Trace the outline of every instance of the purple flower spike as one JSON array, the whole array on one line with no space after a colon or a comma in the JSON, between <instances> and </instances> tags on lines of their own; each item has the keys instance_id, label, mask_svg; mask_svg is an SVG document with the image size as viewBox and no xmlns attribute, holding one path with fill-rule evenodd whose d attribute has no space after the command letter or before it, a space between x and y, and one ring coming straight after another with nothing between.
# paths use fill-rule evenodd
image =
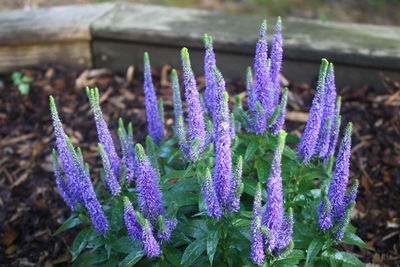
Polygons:
<instances>
[{"instance_id":1,"label":"purple flower spike","mask_svg":"<svg viewBox=\"0 0 400 267\"><path fill-rule=\"evenodd\" d=\"M121 192L121 187L117 178L111 168L110 162L108 158L104 148L102 144L99 143L98 146L99 151L101 156L105 175L107 186L111 192L112 195L116 195Z\"/></svg>"},{"instance_id":2,"label":"purple flower spike","mask_svg":"<svg viewBox=\"0 0 400 267\"><path fill-rule=\"evenodd\" d=\"M99 102L100 98L99 91L97 88L91 89L87 87L86 90L92 110L94 114L94 118L96 123L96 127L98 135L99 141L103 146L108 158L110 162L111 168L115 176L119 177L122 166L121 161L118 155L117 155L115 147L113 142L112 137L102 113Z\"/></svg>"},{"instance_id":3,"label":"purple flower spike","mask_svg":"<svg viewBox=\"0 0 400 267\"><path fill-rule=\"evenodd\" d=\"M332 214L332 209L331 204L328 197L327 198L326 193L323 192L319 205L318 209L319 217L319 226L321 230L326 230L330 229L333 225Z\"/></svg>"},{"instance_id":4,"label":"purple flower spike","mask_svg":"<svg viewBox=\"0 0 400 267\"><path fill-rule=\"evenodd\" d=\"M304 164L308 164L315 152L315 147L317 143L318 137L320 130L324 108L323 105L324 87L326 72L327 72L328 62L326 59L322 59L322 61L317 88L317 92L314 97L305 130L301 138L300 142L299 153L300 157Z\"/></svg>"},{"instance_id":5,"label":"purple flower spike","mask_svg":"<svg viewBox=\"0 0 400 267\"><path fill-rule=\"evenodd\" d=\"M285 122L286 110L288 94L288 88L285 88L281 97L281 100L279 105L280 111L279 109L279 114L275 122L272 124L271 129L271 133L275 135L279 133L280 129L281 131Z\"/></svg>"},{"instance_id":6,"label":"purple flower spike","mask_svg":"<svg viewBox=\"0 0 400 267\"><path fill-rule=\"evenodd\" d=\"M173 102L174 108L175 122L177 126L179 119L179 117L183 117L183 112L182 105L181 94L180 90L179 81L177 73L175 69L173 69L171 73L171 77L173 96Z\"/></svg>"},{"instance_id":7,"label":"purple flower spike","mask_svg":"<svg viewBox=\"0 0 400 267\"><path fill-rule=\"evenodd\" d=\"M199 156L203 151L205 147L206 131L203 110L200 103L198 90L197 90L195 77L191 68L190 60L189 55L187 48L183 48L181 53L183 68L185 91L185 96L187 103L188 109L188 113L189 129L187 133L188 145L190 145L191 155L191 160L196 162L199 158Z\"/></svg>"},{"instance_id":8,"label":"purple flower spike","mask_svg":"<svg viewBox=\"0 0 400 267\"><path fill-rule=\"evenodd\" d=\"M327 154L329 150L329 146L330 140L334 127L332 127L335 115L335 110L336 90L333 65L334 64L330 63L327 71L323 101L323 115L321 123L321 128L318 139L315 154L317 154L322 158L326 158L330 156ZM330 125L331 126L327 127L327 121L330 120Z\"/></svg>"},{"instance_id":9,"label":"purple flower spike","mask_svg":"<svg viewBox=\"0 0 400 267\"><path fill-rule=\"evenodd\" d=\"M207 207L207 211L209 216L212 217L219 219L221 218L222 214L221 208L217 197L215 192L214 185L212 179L211 174L209 169L207 169L205 175L204 181L202 187L202 192L205 203Z\"/></svg>"},{"instance_id":10,"label":"purple flower spike","mask_svg":"<svg viewBox=\"0 0 400 267\"><path fill-rule=\"evenodd\" d=\"M230 204L229 211L234 212L238 211L240 208L240 198L243 191L244 186L242 182L242 174L243 162L243 158L244 157L240 156L237 163L235 170L233 174L232 185L232 189L230 199Z\"/></svg>"},{"instance_id":11,"label":"purple flower spike","mask_svg":"<svg viewBox=\"0 0 400 267\"><path fill-rule=\"evenodd\" d=\"M344 213L341 219L338 223L334 232L333 233L333 237L338 240L339 240L343 239L344 235L349 224L350 223L352 210L354 208L355 204L355 202L350 202L347 207L345 207Z\"/></svg>"},{"instance_id":12,"label":"purple flower spike","mask_svg":"<svg viewBox=\"0 0 400 267\"><path fill-rule=\"evenodd\" d=\"M216 131L224 118L221 118L226 114L222 114L223 110L224 93L226 92L226 88L225 81L220 71L214 66L212 68L214 79L214 90L213 97L214 101L213 110L212 117L213 115L213 124ZM229 109L227 114L228 118L227 121L229 121ZM213 137L216 138L216 132Z\"/></svg>"},{"instance_id":13,"label":"purple flower spike","mask_svg":"<svg viewBox=\"0 0 400 267\"><path fill-rule=\"evenodd\" d=\"M258 183L257 185L256 192L254 196L253 208L252 215L252 220L255 221L256 216L262 220L263 216L262 205L262 196L261 183Z\"/></svg>"},{"instance_id":14,"label":"purple flower spike","mask_svg":"<svg viewBox=\"0 0 400 267\"><path fill-rule=\"evenodd\" d=\"M352 124L349 123L346 128L344 136L342 140L337 158L332 180L331 181L328 194L328 197L332 206L332 210L335 224L343 217L343 206L347 184L348 184L348 180L350 168L351 141Z\"/></svg>"},{"instance_id":15,"label":"purple flower spike","mask_svg":"<svg viewBox=\"0 0 400 267\"><path fill-rule=\"evenodd\" d=\"M325 121L329 118L334 116L335 114L335 108L336 94L337 96L336 89L334 72L334 68L332 63L330 63L327 70L325 85L325 90L324 111L324 121Z\"/></svg>"},{"instance_id":16,"label":"purple flower spike","mask_svg":"<svg viewBox=\"0 0 400 267\"><path fill-rule=\"evenodd\" d=\"M63 176L62 176L60 167L58 163L57 154L56 150L54 148L52 151L52 157L54 172L56 179L56 181L57 187L64 200L68 206L69 206L72 211L75 211L76 207L76 200L72 197L67 184L66 183Z\"/></svg>"},{"instance_id":17,"label":"purple flower spike","mask_svg":"<svg viewBox=\"0 0 400 267\"><path fill-rule=\"evenodd\" d=\"M91 221L95 229L105 236L109 228L109 224L107 218L103 212L101 204L97 198L87 170L83 165L82 160L76 152L71 142L66 135L66 141L74 162L74 165L79 176L79 192L83 200L84 204L88 211L90 215Z\"/></svg>"},{"instance_id":18,"label":"purple flower spike","mask_svg":"<svg viewBox=\"0 0 400 267\"><path fill-rule=\"evenodd\" d=\"M294 223L293 210L290 208L286 217L282 225L278 242L276 247L275 252L276 255L280 255L283 250L287 247L292 240L293 228Z\"/></svg>"},{"instance_id":19,"label":"purple flower spike","mask_svg":"<svg viewBox=\"0 0 400 267\"><path fill-rule=\"evenodd\" d=\"M250 257L252 261L256 264L260 265L264 263L265 258L264 245L264 240L263 233L261 229L261 222L260 217L256 216L252 224L251 235L251 253Z\"/></svg>"},{"instance_id":20,"label":"purple flower spike","mask_svg":"<svg viewBox=\"0 0 400 267\"><path fill-rule=\"evenodd\" d=\"M190 148L187 143L186 134L186 130L184 125L183 118L182 116L179 116L178 119L176 126L176 133L178 140L179 145L183 155L184 155L184 157L191 159L190 154L191 156L190 149Z\"/></svg>"},{"instance_id":21,"label":"purple flower spike","mask_svg":"<svg viewBox=\"0 0 400 267\"><path fill-rule=\"evenodd\" d=\"M165 221L163 216L161 214L158 218L158 222L159 228L157 235L158 238L162 240L167 241L171 238L172 232L175 228L177 224L177 220L176 219L168 220Z\"/></svg>"},{"instance_id":22,"label":"purple flower spike","mask_svg":"<svg viewBox=\"0 0 400 267\"><path fill-rule=\"evenodd\" d=\"M215 166L213 174L213 181L215 188L216 193L220 204L224 207L229 207L230 198L232 191L232 160L231 145L230 132L228 100L228 94L225 92L222 103L221 112L221 119L218 125L216 125L215 144L216 157L215 160Z\"/></svg>"},{"instance_id":23,"label":"purple flower spike","mask_svg":"<svg viewBox=\"0 0 400 267\"><path fill-rule=\"evenodd\" d=\"M327 162L330 156L335 154L335 152L339 135L341 123L340 109L341 107L341 97L338 97L336 102L335 109L334 122L332 126L330 142L329 143L329 148L327 153L324 159L325 162Z\"/></svg>"},{"instance_id":24,"label":"purple flower spike","mask_svg":"<svg viewBox=\"0 0 400 267\"><path fill-rule=\"evenodd\" d=\"M138 200L141 212L144 216L152 221L156 221L158 216L164 214L164 210L163 206L161 190L159 184L159 178L151 163L145 153L143 147L139 144L136 145L137 159L136 168L135 168L137 177L136 184L138 192Z\"/></svg>"},{"instance_id":25,"label":"purple flower spike","mask_svg":"<svg viewBox=\"0 0 400 267\"><path fill-rule=\"evenodd\" d=\"M156 143L161 142L164 138L164 129L163 120L160 113L158 105L157 100L155 89L152 80L150 62L148 52L144 52L144 91L145 95L146 111L148 126L148 130L149 134Z\"/></svg>"},{"instance_id":26,"label":"purple flower spike","mask_svg":"<svg viewBox=\"0 0 400 267\"><path fill-rule=\"evenodd\" d=\"M143 243L145 252L148 257L156 257L160 255L161 253L160 245L158 243L155 239L153 235L152 228L150 222L147 220L145 220L145 223L143 227L142 237L142 241Z\"/></svg>"},{"instance_id":27,"label":"purple flower spike","mask_svg":"<svg viewBox=\"0 0 400 267\"><path fill-rule=\"evenodd\" d=\"M68 147L66 140L66 135L62 126L61 120L59 118L54 99L51 95L49 98L50 102L50 107L53 123L54 129L54 133L56 137L56 145L57 149L64 172L68 182L68 185L71 196L71 204L76 208L77 203L83 202L80 192L80 187L79 174L76 168L71 154Z\"/></svg>"},{"instance_id":28,"label":"purple flower spike","mask_svg":"<svg viewBox=\"0 0 400 267\"><path fill-rule=\"evenodd\" d=\"M272 90L273 94L272 93L273 99L273 107L275 107L279 104L280 86L281 86L280 79L280 75L283 55L282 38L282 33L281 18L278 16L275 27L275 32L273 36L272 43L271 54L271 58L270 81L272 82L273 86Z\"/></svg>"},{"instance_id":29,"label":"purple flower spike","mask_svg":"<svg viewBox=\"0 0 400 267\"><path fill-rule=\"evenodd\" d=\"M134 239L136 239L141 240L142 236L142 228L138 221L137 222L136 213L130 201L127 197L123 197L124 205L124 217L125 225L130 236Z\"/></svg>"},{"instance_id":30,"label":"purple flower spike","mask_svg":"<svg viewBox=\"0 0 400 267\"><path fill-rule=\"evenodd\" d=\"M251 125L253 126L253 130L255 134L264 134L266 129L267 124L266 115L267 117L266 112L262 105L258 100L256 103L256 111L254 115L253 114L253 119Z\"/></svg>"},{"instance_id":31,"label":"purple flower spike","mask_svg":"<svg viewBox=\"0 0 400 267\"><path fill-rule=\"evenodd\" d=\"M126 130L122 119L120 118L118 124L119 122L118 135L120 140L122 151L123 161L126 167L126 177L125 177L128 182L132 181L135 175L135 154L136 154L133 142L133 134L132 125L130 122L128 125L128 133Z\"/></svg>"},{"instance_id":32,"label":"purple flower spike","mask_svg":"<svg viewBox=\"0 0 400 267\"><path fill-rule=\"evenodd\" d=\"M283 198L282 191L281 163L282 154L284 147L287 133L283 130L278 133L278 144L276 148L272 162L272 164L267 186L267 202L266 211L263 223L266 227L270 234L268 238L266 243L268 251L272 252L277 245L279 238L279 236L284 220Z\"/></svg>"},{"instance_id":33,"label":"purple flower spike","mask_svg":"<svg viewBox=\"0 0 400 267\"><path fill-rule=\"evenodd\" d=\"M266 32L267 28L267 22L268 21L264 20L261 26L260 30L259 39L256 45L256 52L254 65L255 85L254 89L257 99L262 105L265 110L267 108L268 100L268 89L270 80L269 79L269 71L267 61L268 63L268 51L267 36Z\"/></svg>"},{"instance_id":34,"label":"purple flower spike","mask_svg":"<svg viewBox=\"0 0 400 267\"><path fill-rule=\"evenodd\" d=\"M246 84L247 100L250 112L253 113L257 112L256 111L256 104L257 98L255 94L253 78L252 69L251 67L247 67L246 78Z\"/></svg>"},{"instance_id":35,"label":"purple flower spike","mask_svg":"<svg viewBox=\"0 0 400 267\"><path fill-rule=\"evenodd\" d=\"M218 103L215 99L215 81L214 74L212 69L216 64L215 54L213 50L213 41L212 37L205 34L204 39L205 49L204 68L206 85L205 92L205 106L208 112L212 115L215 110L214 105Z\"/></svg>"},{"instance_id":36,"label":"purple flower spike","mask_svg":"<svg viewBox=\"0 0 400 267\"><path fill-rule=\"evenodd\" d=\"M359 183L358 180L355 180L352 186L348 191L345 196L344 199L344 206L346 206L350 203L356 200L358 187L359 187Z\"/></svg>"},{"instance_id":37,"label":"purple flower spike","mask_svg":"<svg viewBox=\"0 0 400 267\"><path fill-rule=\"evenodd\" d=\"M326 121L325 119L325 125L321 125L321 130L317 144L318 144L318 148L317 146L319 156L324 159L327 157L327 154L329 150L329 148L331 136L332 130L331 132L332 126L332 124L331 117L328 117Z\"/></svg>"}]
</instances>

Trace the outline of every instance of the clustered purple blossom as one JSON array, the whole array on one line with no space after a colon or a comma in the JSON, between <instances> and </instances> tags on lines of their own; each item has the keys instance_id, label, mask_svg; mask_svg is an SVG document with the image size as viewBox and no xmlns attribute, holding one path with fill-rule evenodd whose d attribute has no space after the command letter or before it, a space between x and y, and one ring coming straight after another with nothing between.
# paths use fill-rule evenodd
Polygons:
<instances>
[{"instance_id":1,"label":"clustered purple blossom","mask_svg":"<svg viewBox=\"0 0 400 267\"><path fill-rule=\"evenodd\" d=\"M219 103L215 100L215 81L214 74L212 68L216 66L216 61L215 54L213 50L213 40L211 36L205 34L204 38L205 50L204 65L205 81L206 85L205 89L204 98L205 106L207 111L212 114L215 109L215 105Z\"/></svg>"},{"instance_id":2,"label":"clustered purple blossom","mask_svg":"<svg viewBox=\"0 0 400 267\"><path fill-rule=\"evenodd\" d=\"M285 217L283 203L281 167L282 154L287 133L282 130L278 133L278 144L275 151L267 186L267 203L265 213L262 209L261 186L259 183L254 199L253 216L251 227L252 238L251 253L251 258L254 263L261 264L264 262L266 252L280 255L282 252L290 243L293 230L293 216L291 210Z\"/></svg>"},{"instance_id":3,"label":"clustered purple blossom","mask_svg":"<svg viewBox=\"0 0 400 267\"><path fill-rule=\"evenodd\" d=\"M282 155L285 143L287 133L282 130L278 133L278 144L275 151L267 186L267 200L265 213L262 209L261 186L258 185L254 200L253 213L253 217L251 225L252 240L251 251L251 258L254 263L261 264L264 262L266 252L280 255L290 243L293 230L293 216L291 211L285 216L284 212L282 187L281 166Z\"/></svg>"},{"instance_id":4,"label":"clustered purple blossom","mask_svg":"<svg viewBox=\"0 0 400 267\"><path fill-rule=\"evenodd\" d=\"M189 54L187 48L183 48L181 52L181 56L183 68L183 78L185 90L185 96L187 104L188 122L188 129L185 128L183 115L180 110L175 108L175 115L178 119L176 129L181 149L184 155L192 161L198 161L207 145L206 143L207 135L206 126L204 116L204 110L202 106L198 90L196 84L196 80L191 67ZM178 94L175 93L176 97L173 102L177 103L180 101ZM180 105L178 104L173 107Z\"/></svg>"},{"instance_id":5,"label":"clustered purple blossom","mask_svg":"<svg viewBox=\"0 0 400 267\"><path fill-rule=\"evenodd\" d=\"M140 209L140 213L135 211L128 198L124 198L124 218L127 229L132 238L138 239L143 242L145 252L149 257L158 256L161 252L159 242L169 240L177 223L176 218L167 218L163 205L162 194L159 184L158 172L151 163L143 148L140 144L133 146L132 124L128 124L128 131L126 131L123 121L119 120L118 136L121 142L122 154L122 162L115 152L115 157L118 161L112 161L112 155L115 151L111 136L99 106L99 93L97 89L87 89L88 94L95 117L100 142L98 146L103 165L104 186L114 195L120 194L122 188L120 182L131 181L134 176L138 192L137 196ZM56 138L57 151L53 150L53 162L57 185L66 203L72 210L76 210L78 204L84 205L89 212L94 227L105 236L109 228L109 224L95 193L89 177L89 167L84 163L81 149L75 149L63 129L58 115L53 97L50 97L50 104ZM65 176L65 179L58 163L57 150L61 161ZM118 167L118 172L113 171Z\"/></svg>"},{"instance_id":6,"label":"clustered purple blossom","mask_svg":"<svg viewBox=\"0 0 400 267\"><path fill-rule=\"evenodd\" d=\"M341 120L340 113L340 107L341 101L340 97L336 97L336 88L334 78L334 73L333 64L329 62L324 58L321 65L316 94L314 97L305 130L300 140L299 155L303 163L308 164L312 158L317 156L323 159L324 162L327 162L331 156L335 153L337 141L339 134Z\"/></svg>"},{"instance_id":7,"label":"clustered purple blossom","mask_svg":"<svg viewBox=\"0 0 400 267\"><path fill-rule=\"evenodd\" d=\"M205 50L204 67L206 85L203 104L202 96L198 91L191 65L188 50L184 47L181 52L185 97L187 104L187 121L184 117L178 76L175 69L171 72L176 134L183 156L193 162L199 161L207 146L215 148L215 159L213 172L206 168L201 188L208 215L220 219L229 212L237 212L240 208L240 199L243 188L242 177L243 157L238 157L233 168L232 146L236 133L235 118L230 112L228 103L229 99L222 73L217 69L211 36L204 35ZM151 74L149 55L144 53L144 88L149 136L146 140L147 154L139 143L134 147L131 123L126 130L123 120L119 120L118 133L123 157L118 156L109 130L100 108L100 98L98 89L86 89L94 116L99 140L98 146L103 165L104 184L114 197L121 193L125 181L136 181L138 211L136 211L128 197L123 197L125 226L131 238L141 240L147 257L155 257L161 255L161 243L169 240L177 224L177 219L167 217L159 182L160 176L153 148L164 140L164 128L162 104L158 105ZM294 220L292 209L285 213L282 189L281 161L287 133L282 130L285 120L288 92L286 87L281 94L280 76L283 52L282 47L281 21L278 17L273 35L270 56L268 58L267 21L262 23L256 49L254 68L254 81L251 67L247 68L246 86L249 111L247 119L250 131L256 134L263 134L267 131L277 136L278 143L274 153L267 185L266 208L263 212L261 184L258 184L254 200L251 227L251 261L260 265L264 263L267 253L279 256L293 245L292 237ZM95 193L90 179L89 168L85 163L80 148L75 149L64 131L56 109L54 98L50 96L50 105L56 139L57 150L53 150L53 163L57 186L63 198L73 212L80 204L88 210L94 227L105 236L109 228L108 220ZM306 127L300 142L298 154L303 163L307 164L315 157L319 157L326 163L335 153L341 122L340 110L341 100L336 94L333 65L323 58L321 66L317 88ZM358 185L357 180L347 192L350 159L352 123L349 123L341 142L332 179L328 189L322 190L320 203L318 208L320 229L327 230L333 228L332 234L335 239L342 239L350 220L351 211L355 204Z\"/></svg>"},{"instance_id":8,"label":"clustered purple blossom","mask_svg":"<svg viewBox=\"0 0 400 267\"><path fill-rule=\"evenodd\" d=\"M149 56L146 51L144 54L144 84L143 84L145 96L146 110L148 126L148 130L149 134L156 143L160 143L164 138L164 128L162 112L161 113L157 104L157 99L155 89L152 80L150 61Z\"/></svg>"},{"instance_id":9,"label":"clustered purple blossom","mask_svg":"<svg viewBox=\"0 0 400 267\"><path fill-rule=\"evenodd\" d=\"M242 168L242 158L239 158L235 171L232 167L232 153L231 149L232 141L232 132L229 113L228 100L228 95L225 89L225 83L222 75L216 67L212 67L215 81L215 86L214 93L218 94L224 92L220 101L214 105L214 130L215 164L211 180L207 172L203 186L203 196L206 203L209 216L220 219L223 214L239 210L240 206L240 199L242 188L241 176Z\"/></svg>"},{"instance_id":10,"label":"clustered purple blossom","mask_svg":"<svg viewBox=\"0 0 400 267\"><path fill-rule=\"evenodd\" d=\"M53 162L55 166L55 172L58 188L67 204L73 210L77 209L77 204L81 204L87 208L94 226L101 234L105 235L109 229L109 224L107 218L103 212L102 207L95 194L87 169L79 152L80 150L75 149L63 129L62 124L59 118L54 99L51 95L50 98L50 106L56 138L57 151L61 161L65 177L63 177L57 161L57 157L53 151Z\"/></svg>"},{"instance_id":11,"label":"clustered purple blossom","mask_svg":"<svg viewBox=\"0 0 400 267\"><path fill-rule=\"evenodd\" d=\"M105 155L106 155L110 164L110 167L116 177L120 177L120 172L122 167L120 158L117 154L112 138L111 134L109 130L106 122L104 118L101 110L99 100L100 102L99 90L96 88L86 88L86 92L93 112L96 124L97 133L98 133L99 142L103 147L105 151Z\"/></svg>"},{"instance_id":12,"label":"clustered purple blossom","mask_svg":"<svg viewBox=\"0 0 400 267\"><path fill-rule=\"evenodd\" d=\"M133 206L130 204L129 199L125 199L125 223L132 238L142 240L146 254L150 257L158 256L161 252L159 241L166 241L170 239L173 230L177 223L176 218L170 218L166 219L166 213L163 206L162 193L159 184L159 177L157 172L152 165L142 146L138 143L135 150L136 152L135 168L136 182L138 193L137 197L140 210L140 213L133 210ZM140 234L139 236L137 229L141 228ZM156 236L160 240L156 241ZM158 226L158 229L157 229L153 226ZM131 231L128 229L134 229Z\"/></svg>"},{"instance_id":13,"label":"clustered purple blossom","mask_svg":"<svg viewBox=\"0 0 400 267\"><path fill-rule=\"evenodd\" d=\"M267 20L263 21L260 30L259 38L256 45L256 52L254 64L254 82L251 68L248 67L246 80L247 96L249 111L248 120L250 128L249 130L257 134L263 134L268 130L273 134L277 134L282 128L284 123L286 110L287 92L281 95L280 90L281 85L280 78L280 74L281 70L283 53L281 28L281 19L278 17L275 27L275 32L273 36L270 57L268 57L267 26Z\"/></svg>"},{"instance_id":14,"label":"clustered purple blossom","mask_svg":"<svg viewBox=\"0 0 400 267\"><path fill-rule=\"evenodd\" d=\"M122 159L126 169L125 179L129 182L133 180L135 176L136 153L135 150L133 140L133 134L132 123L128 123L128 130L126 130L122 118L120 118L118 122L118 134L121 146L122 154Z\"/></svg>"},{"instance_id":15,"label":"clustered purple blossom","mask_svg":"<svg viewBox=\"0 0 400 267\"><path fill-rule=\"evenodd\" d=\"M323 192L319 206L319 222L321 230L327 230L335 226L337 226L332 235L337 239L342 239L350 219L351 211L353 207L357 192L358 182L356 181L349 191L346 192L350 169L351 139L352 124L350 122L345 129L344 137L341 142L336 162L332 180L331 180L328 193Z\"/></svg>"}]
</instances>

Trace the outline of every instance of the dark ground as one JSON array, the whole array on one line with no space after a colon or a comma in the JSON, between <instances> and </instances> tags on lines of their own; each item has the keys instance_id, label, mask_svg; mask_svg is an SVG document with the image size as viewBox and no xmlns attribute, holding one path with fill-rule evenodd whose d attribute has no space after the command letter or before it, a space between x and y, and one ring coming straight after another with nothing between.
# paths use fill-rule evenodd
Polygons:
<instances>
[{"instance_id":1,"label":"dark ground","mask_svg":"<svg viewBox=\"0 0 400 267\"><path fill-rule=\"evenodd\" d=\"M96 146L96 130L84 90L84 86L97 86L101 90L103 111L114 134L118 116L133 122L136 140L141 142L145 133L146 125L140 74L136 73L127 77L104 70L96 70L77 72L58 67L54 68L43 67L21 71L34 79L29 96L23 96L13 84L9 75L0 77L0 266L68 266L69 257L68 246L72 241L76 232L71 230L55 237L51 235L70 214L55 186L52 169L50 152L54 145L48 105L48 95L54 95L67 133L75 144L79 144L83 148L85 160L92 166L98 166L99 158ZM352 159L352 179L359 179L361 185L352 223L358 227L358 233L374 250L357 249L346 247L369 266L397 266L400 261L399 249L400 221L399 207L400 201L400 84L381 76L385 90L380 94L373 93L370 87L340 89L339 93L343 98L343 113L344 123L351 120L354 124ZM314 90L308 85L290 85L289 109L286 127L297 135L303 131L306 117ZM158 95L163 97L166 105L167 125L171 126L171 91L168 78L169 67L165 66L162 70L154 72ZM241 81L228 82L228 90L231 94L244 92L244 86ZM199 80L200 88L204 87L204 80L201 76Z\"/></svg>"}]
</instances>

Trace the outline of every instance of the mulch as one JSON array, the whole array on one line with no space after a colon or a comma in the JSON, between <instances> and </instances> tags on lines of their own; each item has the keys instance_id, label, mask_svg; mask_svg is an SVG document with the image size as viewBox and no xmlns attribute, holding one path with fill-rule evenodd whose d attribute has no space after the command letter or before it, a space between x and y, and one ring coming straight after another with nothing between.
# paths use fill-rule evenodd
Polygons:
<instances>
[{"instance_id":1,"label":"mulch","mask_svg":"<svg viewBox=\"0 0 400 267\"><path fill-rule=\"evenodd\" d=\"M44 67L32 69L22 69L21 72L34 79L28 96L22 95L12 83L11 75L0 75L0 266L68 266L70 258L68 248L74 237L76 230L67 231L58 236L51 235L70 214L55 186L50 155L54 142L47 98L50 94L55 96L61 118L67 133L71 138L73 143L82 147L85 159L93 167L97 177L100 159L97 150L97 138L92 115L90 111L84 88L88 86L99 88L102 94L102 108L113 134L119 117L133 122L136 141L143 141L146 133L146 126L141 76L132 66L125 74L117 74L105 69L88 70L80 72L60 67ZM343 98L343 122L352 121L354 125L351 174L351 180L359 178L360 186L357 203L353 217L353 222L358 228L358 233L373 250L346 247L369 266L396 266L400 259L399 249L400 223L400 137L400 84L382 75L383 92L377 93L368 86L360 88L340 88L339 93ZM288 111L287 129L296 134L302 133L314 90L312 86L305 84L295 85L289 84L290 91ZM166 107L166 126L172 126L172 106L168 75L170 67L166 66L159 70L153 70L158 95L163 97ZM228 81L228 92L233 93L243 93L245 84L241 81ZM204 88L204 77L198 77L200 88Z\"/></svg>"}]
</instances>

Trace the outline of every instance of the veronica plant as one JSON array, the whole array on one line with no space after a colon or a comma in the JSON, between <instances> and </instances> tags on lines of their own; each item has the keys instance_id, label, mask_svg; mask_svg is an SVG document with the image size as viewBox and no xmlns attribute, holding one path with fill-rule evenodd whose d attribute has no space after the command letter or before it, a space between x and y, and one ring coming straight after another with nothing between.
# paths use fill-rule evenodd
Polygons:
<instances>
[{"instance_id":1,"label":"veronica plant","mask_svg":"<svg viewBox=\"0 0 400 267\"><path fill-rule=\"evenodd\" d=\"M358 183L349 184L352 123L348 124L344 133L340 133L340 109L341 101L336 92L333 64L322 60L316 92L304 132L300 138L283 130L289 91L281 87L280 76L283 55L282 26L280 17L276 23L269 53L267 38L267 21L262 22L254 63L254 75L251 67L247 68L247 106L238 95L232 109L229 104L230 100L222 74L218 68L210 36L205 35L205 80L204 105L192 70L188 49L181 50L183 78L173 69L171 75L175 121L173 138L165 140L162 110L152 80L148 53L144 57L144 86L148 133L144 147L133 140L134 126L130 123L126 126L121 118L118 122L119 147L114 141L100 107L100 94L98 89L87 89L99 139L98 149L103 168L91 171L80 148L75 148L65 132L57 111L54 98L50 96L50 105L56 139L53 160L56 183L61 195L72 212L71 217L57 230L56 234L79 225L81 229L70 248L74 266L192 266L364 266L355 256L338 248L340 242L368 249L367 245L355 234L356 229L351 223L351 212L355 205ZM183 82L184 96L187 103L185 111L181 95L180 78ZM98 172L104 186L92 185ZM336 143L340 146L336 155Z\"/></svg>"}]
</instances>

